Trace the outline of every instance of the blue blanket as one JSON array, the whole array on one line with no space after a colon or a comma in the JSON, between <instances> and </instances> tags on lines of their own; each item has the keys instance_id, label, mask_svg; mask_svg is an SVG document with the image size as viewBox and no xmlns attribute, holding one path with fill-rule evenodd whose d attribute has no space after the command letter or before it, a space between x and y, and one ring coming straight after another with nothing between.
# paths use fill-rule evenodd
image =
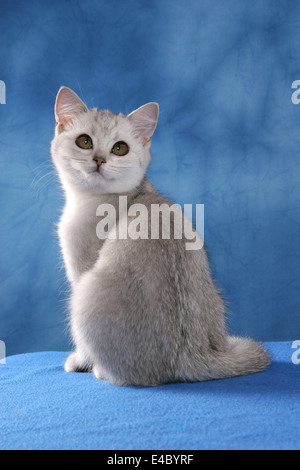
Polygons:
<instances>
[{"instance_id":1,"label":"blue blanket","mask_svg":"<svg viewBox=\"0 0 300 470\"><path fill-rule=\"evenodd\" d=\"M173 449L300 449L300 443L300 366L293 363L292 354L296 360L299 355L290 342L265 343L273 358L273 363L265 372L250 376L202 383L175 384L149 388L131 387L117 387L105 382L99 381L91 374L66 374L62 367L68 353L62 352L48 352L25 354L8 357L5 365L0 365L0 449L7 449L146 449L155 450Z\"/></svg>"}]
</instances>

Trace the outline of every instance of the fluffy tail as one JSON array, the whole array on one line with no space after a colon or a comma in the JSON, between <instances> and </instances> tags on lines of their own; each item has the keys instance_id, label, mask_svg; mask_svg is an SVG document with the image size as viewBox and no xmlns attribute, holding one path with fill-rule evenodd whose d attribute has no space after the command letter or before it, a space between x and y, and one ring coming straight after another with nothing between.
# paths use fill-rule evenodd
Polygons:
<instances>
[{"instance_id":1,"label":"fluffy tail","mask_svg":"<svg viewBox=\"0 0 300 470\"><path fill-rule=\"evenodd\" d=\"M265 350L263 346L250 339L238 337L228 337L228 348L223 352L216 352L208 365L209 371L210 369L211 378L225 378L246 375L262 371L270 364L271 360L269 353Z\"/></svg>"}]
</instances>

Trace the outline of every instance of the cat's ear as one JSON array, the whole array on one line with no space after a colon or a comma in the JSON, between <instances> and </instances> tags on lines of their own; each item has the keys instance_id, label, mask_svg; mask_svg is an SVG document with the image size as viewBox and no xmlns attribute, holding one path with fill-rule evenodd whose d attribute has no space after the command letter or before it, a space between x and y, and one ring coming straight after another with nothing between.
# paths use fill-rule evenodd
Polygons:
<instances>
[{"instance_id":1,"label":"cat's ear","mask_svg":"<svg viewBox=\"0 0 300 470\"><path fill-rule=\"evenodd\" d=\"M158 103L151 102L142 106L134 111L128 115L128 119L130 120L133 125L135 134L138 137L143 137L145 143L150 141L150 139L154 132L157 125L158 118L159 112L159 107Z\"/></svg>"},{"instance_id":2,"label":"cat's ear","mask_svg":"<svg viewBox=\"0 0 300 470\"><path fill-rule=\"evenodd\" d=\"M59 91L56 99L55 108L55 115L57 126L57 130L59 133L63 131L68 123L72 123L74 118L79 114L88 111L87 107L81 100L74 91L66 87L61 87Z\"/></svg>"}]
</instances>

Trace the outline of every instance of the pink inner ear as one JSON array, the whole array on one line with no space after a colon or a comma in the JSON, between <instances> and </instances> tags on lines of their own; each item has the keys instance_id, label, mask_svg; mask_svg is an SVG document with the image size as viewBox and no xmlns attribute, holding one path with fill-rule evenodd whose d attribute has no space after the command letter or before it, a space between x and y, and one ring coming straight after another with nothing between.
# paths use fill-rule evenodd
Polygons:
<instances>
[{"instance_id":1,"label":"pink inner ear","mask_svg":"<svg viewBox=\"0 0 300 470\"><path fill-rule=\"evenodd\" d=\"M65 127L68 123L73 124L73 122L71 118L66 118L61 122L59 122L57 115L56 118L56 122L58 133L60 133L64 131L65 129Z\"/></svg>"},{"instance_id":2,"label":"pink inner ear","mask_svg":"<svg viewBox=\"0 0 300 470\"><path fill-rule=\"evenodd\" d=\"M128 117L132 123L135 130L136 135L145 139L149 138L150 139L154 132L156 127L159 111L159 107L157 103L152 103L152 102L144 105L139 108L128 115ZM144 145L146 142L144 139Z\"/></svg>"},{"instance_id":3,"label":"pink inner ear","mask_svg":"<svg viewBox=\"0 0 300 470\"><path fill-rule=\"evenodd\" d=\"M76 94L70 88L62 87L59 92L57 96L55 107L55 115L56 121L58 125L58 132L62 132L68 123L73 124L73 118L80 113L87 112L88 108L86 106Z\"/></svg>"}]
</instances>

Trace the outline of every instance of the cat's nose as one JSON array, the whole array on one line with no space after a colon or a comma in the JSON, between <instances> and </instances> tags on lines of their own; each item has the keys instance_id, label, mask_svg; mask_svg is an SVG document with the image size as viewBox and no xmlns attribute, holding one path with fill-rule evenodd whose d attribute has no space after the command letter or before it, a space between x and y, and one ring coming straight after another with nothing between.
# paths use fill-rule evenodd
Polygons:
<instances>
[{"instance_id":1,"label":"cat's nose","mask_svg":"<svg viewBox=\"0 0 300 470\"><path fill-rule=\"evenodd\" d=\"M100 167L102 163L105 163L106 162L105 158L101 157L99 157L95 156L93 160L95 161L98 167Z\"/></svg>"}]
</instances>

